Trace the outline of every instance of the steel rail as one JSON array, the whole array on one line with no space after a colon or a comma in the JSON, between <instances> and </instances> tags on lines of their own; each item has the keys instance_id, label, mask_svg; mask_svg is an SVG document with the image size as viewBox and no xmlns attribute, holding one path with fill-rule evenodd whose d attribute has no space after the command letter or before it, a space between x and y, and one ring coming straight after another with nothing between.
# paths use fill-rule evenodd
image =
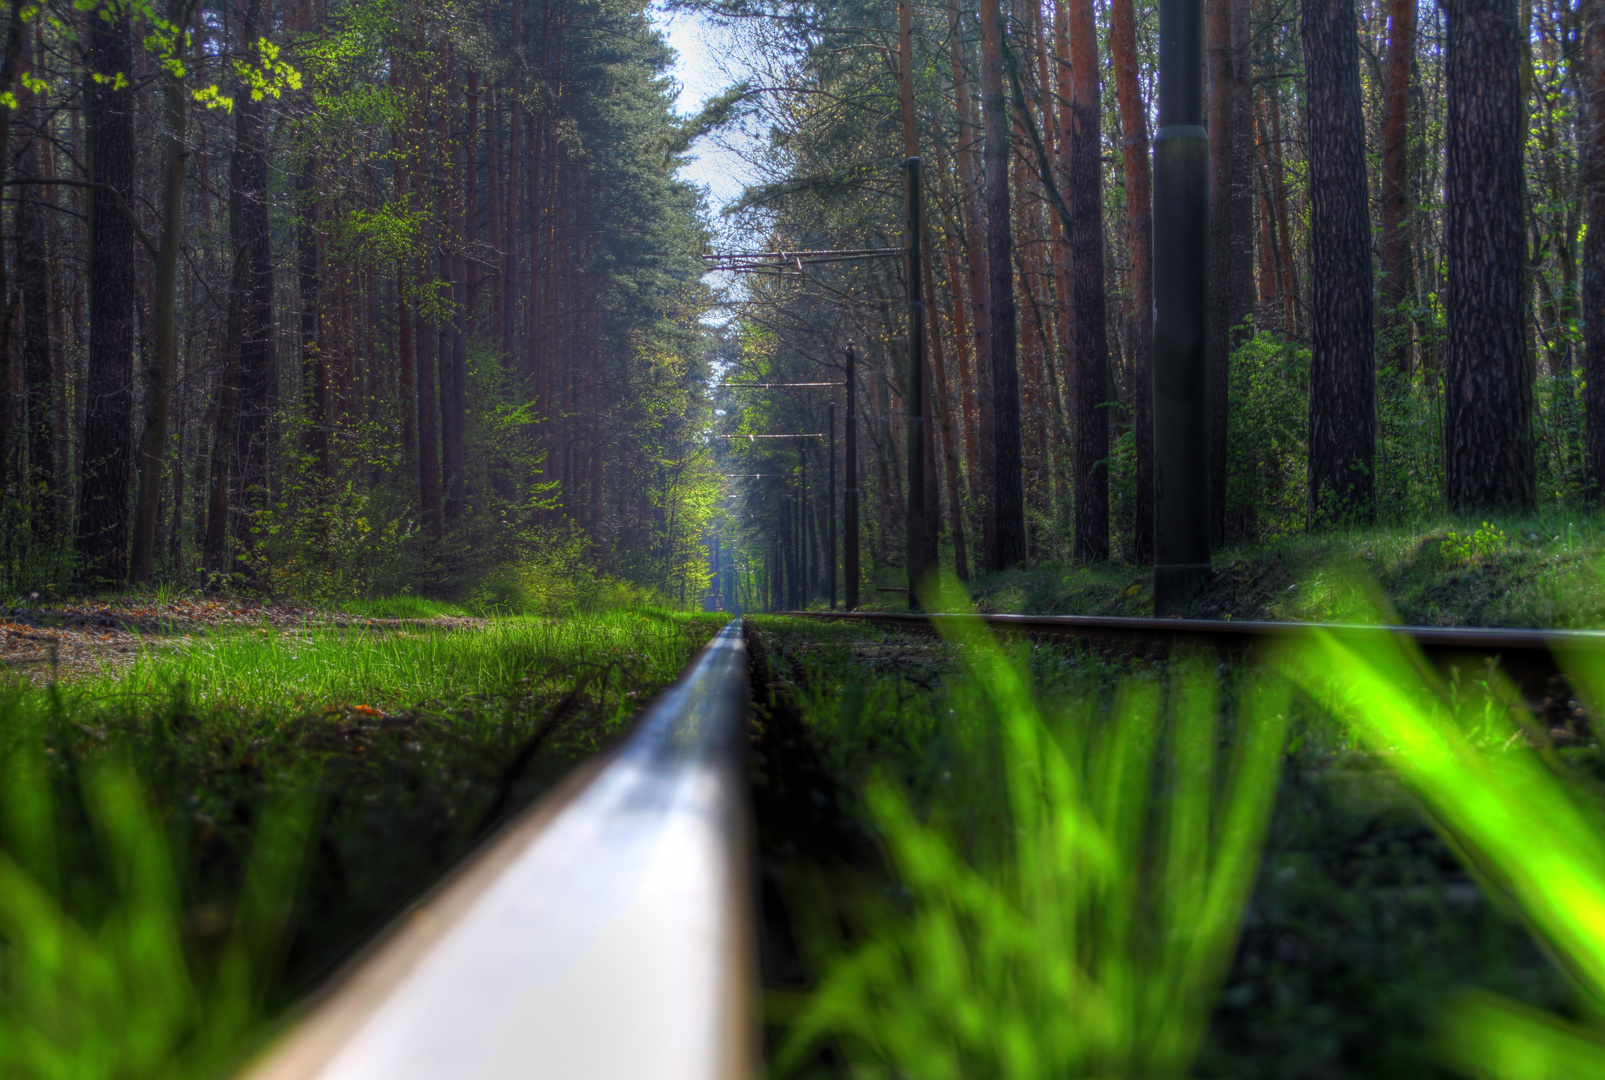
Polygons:
<instances>
[{"instance_id":1,"label":"steel rail","mask_svg":"<svg viewBox=\"0 0 1605 1080\"><path fill-rule=\"evenodd\" d=\"M395 923L389 935L348 968L293 1027L244 1074L249 1080L437 1080L441 1077L670 1080L736 1080L758 1071L757 974L743 750L748 687L740 618L722 629L675 684L648 707L624 742L489 841L446 883Z\"/></svg>"},{"instance_id":2,"label":"steel rail","mask_svg":"<svg viewBox=\"0 0 1605 1080\"><path fill-rule=\"evenodd\" d=\"M1224 659L1242 659L1266 644L1288 640L1317 628L1362 629L1342 624L1166 618L996 614L979 616L984 623L996 629L1043 637L1069 638L1138 657L1162 658L1179 649L1213 650ZM1412 626L1363 627L1405 636L1440 670L1474 663L1478 669L1490 658L1497 658L1502 671L1533 701L1543 701L1566 659L1589 657L1605 662L1605 632L1494 628L1455 628ZM791 612L804 617L904 628L932 628L956 615L858 611L852 612Z\"/></svg>"}]
</instances>

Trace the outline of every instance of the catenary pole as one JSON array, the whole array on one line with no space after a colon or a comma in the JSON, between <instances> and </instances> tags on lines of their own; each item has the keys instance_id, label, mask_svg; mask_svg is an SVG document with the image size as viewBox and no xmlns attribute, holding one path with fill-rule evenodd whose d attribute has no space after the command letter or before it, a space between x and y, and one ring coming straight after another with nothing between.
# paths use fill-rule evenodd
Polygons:
<instances>
[{"instance_id":1,"label":"catenary pole","mask_svg":"<svg viewBox=\"0 0 1605 1080\"><path fill-rule=\"evenodd\" d=\"M1171 615L1196 595L1209 576L1211 564L1209 457L1210 437L1209 409L1211 393L1224 393L1224 388L1209 386L1206 357L1208 194L1208 137L1203 125L1202 0L1160 0L1159 119L1154 146L1154 248L1168 253L1154 265L1155 326L1154 345L1155 536L1154 599L1155 615Z\"/></svg>"},{"instance_id":2,"label":"catenary pole","mask_svg":"<svg viewBox=\"0 0 1605 1080\"><path fill-rule=\"evenodd\" d=\"M848 344L845 355L846 381L846 412L844 425L845 475L843 515L845 531L843 561L845 579L844 590L844 605L847 610L857 610L860 601L859 522L859 505L857 441L856 376L856 357L855 346Z\"/></svg>"},{"instance_id":3,"label":"catenary pole","mask_svg":"<svg viewBox=\"0 0 1605 1080\"><path fill-rule=\"evenodd\" d=\"M826 557L826 579L828 608L835 611L837 603L837 545L836 502L835 409L835 401L827 403L828 445L828 486L827 490L828 504L826 514L828 551Z\"/></svg>"},{"instance_id":4,"label":"catenary pole","mask_svg":"<svg viewBox=\"0 0 1605 1080\"><path fill-rule=\"evenodd\" d=\"M906 524L906 559L908 574L908 601L910 610L919 610L918 591L926 570L924 540L927 508L925 494L924 356L924 307L920 239L921 161L919 157L910 157L905 160L906 202L908 341L908 369L905 377L907 509Z\"/></svg>"}]
</instances>

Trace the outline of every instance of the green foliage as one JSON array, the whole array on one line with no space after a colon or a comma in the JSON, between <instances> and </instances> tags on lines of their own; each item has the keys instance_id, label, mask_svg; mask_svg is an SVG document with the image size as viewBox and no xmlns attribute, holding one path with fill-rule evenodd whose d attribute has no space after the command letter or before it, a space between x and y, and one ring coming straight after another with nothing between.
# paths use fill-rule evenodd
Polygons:
<instances>
[{"instance_id":1,"label":"green foliage","mask_svg":"<svg viewBox=\"0 0 1605 1080\"><path fill-rule=\"evenodd\" d=\"M8 725L0 761L0 982L0 1073L17 1080L214 1077L234 1062L265 1022L268 991L277 975L312 824L310 798L290 794L266 810L256 828L247 869L220 939L201 948L181 894L182 860L128 763L102 751L77 752L65 763L30 723Z\"/></svg>"},{"instance_id":2,"label":"green foliage","mask_svg":"<svg viewBox=\"0 0 1605 1080\"><path fill-rule=\"evenodd\" d=\"M1289 657L1292 676L1320 703L1341 716L1364 744L1387 761L1409 785L1487 887L1511 899L1574 984L1576 1017L1562 1019L1485 992L1467 994L1451 1005L1444 1018L1442 1053L1447 1063L1466 1075L1526 1080L1544 1077L1605 1075L1605 844L1605 826L1596 792L1578 787L1578 778L1557 773L1548 741L1508 686L1466 704L1449 693L1416 649L1384 631L1325 630L1313 633ZM1605 669L1596 650L1569 656L1568 673L1594 704L1605 701Z\"/></svg>"},{"instance_id":3,"label":"green foliage","mask_svg":"<svg viewBox=\"0 0 1605 1080\"><path fill-rule=\"evenodd\" d=\"M1307 467L1309 347L1271 331L1262 331L1249 338L1231 357L1229 391L1227 518L1231 537L1272 540L1304 530L1307 513Z\"/></svg>"},{"instance_id":4,"label":"green foliage","mask_svg":"<svg viewBox=\"0 0 1605 1080\"><path fill-rule=\"evenodd\" d=\"M662 601L652 590L608 575L598 570L590 538L577 528L541 532L532 530L514 557L491 568L467 599L469 609L483 614L514 614L545 615L641 606Z\"/></svg>"},{"instance_id":5,"label":"green foliage","mask_svg":"<svg viewBox=\"0 0 1605 1080\"><path fill-rule=\"evenodd\" d=\"M1052 715L1040 706L1026 672L1003 652L977 620L950 629L970 678L948 687L937 713L968 718L979 744L954 748L956 762L978 757L1002 774L987 804L956 802L977 789L957 784L922 805L884 775L872 782L865 798L906 892L906 903L874 905L861 941L837 957L791 1024L774 1064L784 1074L823 1038L834 1037L858 1076L1058 1078L1183 1076L1189 1071L1203 1038L1215 993L1229 963L1277 783L1287 712L1287 691L1272 681L1246 691L1228 768L1216 763L1218 703L1214 676L1201 667L1173 672L1167 709L1152 681L1127 682L1107 717L1085 696Z\"/></svg>"},{"instance_id":6,"label":"green foliage","mask_svg":"<svg viewBox=\"0 0 1605 1080\"><path fill-rule=\"evenodd\" d=\"M1449 530L1439 549L1444 559L1452 564L1462 564L1475 560L1482 560L1503 554L1510 549L1510 539L1502 530L1485 520L1474 532L1464 534Z\"/></svg>"}]
</instances>

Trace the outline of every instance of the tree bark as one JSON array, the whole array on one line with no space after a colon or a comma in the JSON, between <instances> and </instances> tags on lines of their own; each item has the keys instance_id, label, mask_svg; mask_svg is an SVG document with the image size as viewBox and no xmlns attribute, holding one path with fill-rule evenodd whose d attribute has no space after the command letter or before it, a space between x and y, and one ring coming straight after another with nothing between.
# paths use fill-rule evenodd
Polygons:
<instances>
[{"instance_id":1,"label":"tree bark","mask_svg":"<svg viewBox=\"0 0 1605 1080\"><path fill-rule=\"evenodd\" d=\"M1146 106L1141 96L1136 53L1135 22L1132 0L1112 0L1110 11L1110 49L1121 128L1128 245L1130 252L1134 317L1131 338L1132 388L1136 451L1136 503L1133 527L1133 553L1138 564L1151 564L1154 556L1154 451L1152 383L1153 332L1152 226L1150 156Z\"/></svg>"},{"instance_id":2,"label":"tree bark","mask_svg":"<svg viewBox=\"0 0 1605 1080\"><path fill-rule=\"evenodd\" d=\"M1026 557L1020 422L1019 380L1016 351L1016 312L1013 285L1013 242L1010 213L1009 166L1012 149L1003 88L1002 41L1005 29L999 0L981 0L983 57L982 90L985 131L984 157L986 192L989 335L992 397L994 472L987 512L993 523L992 544L988 552L988 569L995 573L1010 568Z\"/></svg>"},{"instance_id":3,"label":"tree bark","mask_svg":"<svg viewBox=\"0 0 1605 1080\"><path fill-rule=\"evenodd\" d=\"M1448 5L1446 83L1448 104L1445 185L1446 339L1444 349L1447 496L1451 510L1458 513L1531 508L1535 498L1531 372L1525 337L1523 140L1525 121L1521 80L1521 45L1515 0L1452 0Z\"/></svg>"},{"instance_id":4,"label":"tree bark","mask_svg":"<svg viewBox=\"0 0 1605 1080\"><path fill-rule=\"evenodd\" d=\"M172 395L176 372L177 330L177 273L183 227L184 184L188 153L186 138L188 92L181 79L169 73L164 77L165 137L161 213L162 231L156 256L153 292L153 348L147 373L146 418L139 463L140 470L134 520L131 577L135 583L150 583L153 577L158 512L165 469ZM175 26L188 27L188 5L185 0L169 0L167 18ZM183 63L183 32L176 35L175 61Z\"/></svg>"},{"instance_id":5,"label":"tree bark","mask_svg":"<svg viewBox=\"0 0 1605 1080\"><path fill-rule=\"evenodd\" d=\"M1410 225L1411 217L1409 132L1410 80L1415 41L1416 0L1389 0L1389 35L1383 91L1381 192L1381 265L1380 298L1382 310L1381 366L1384 371L1404 376L1410 368L1412 318L1407 311L1414 301Z\"/></svg>"},{"instance_id":6,"label":"tree bark","mask_svg":"<svg viewBox=\"0 0 1605 1080\"><path fill-rule=\"evenodd\" d=\"M25 496L31 537L36 543L50 543L58 535L57 492L58 476L55 450L56 390L50 327L52 281L41 204L46 189L29 185L18 192L16 220L16 266L21 295L23 322L22 354L26 404L27 471ZM23 179L41 180L40 138L30 133L19 155L19 173ZM37 124L38 112L30 93L25 100L25 115Z\"/></svg>"},{"instance_id":7,"label":"tree bark","mask_svg":"<svg viewBox=\"0 0 1605 1080\"><path fill-rule=\"evenodd\" d=\"M1250 187L1252 142L1246 129L1251 121L1251 101L1248 97L1249 65L1246 4L1239 0L1206 0L1206 42L1210 147L1209 180L1209 308L1207 348L1211 423L1210 473L1213 546L1220 547L1225 540L1227 465L1229 426L1228 391L1231 353L1245 336L1240 328L1252 305L1252 247Z\"/></svg>"},{"instance_id":8,"label":"tree bark","mask_svg":"<svg viewBox=\"0 0 1605 1080\"><path fill-rule=\"evenodd\" d=\"M1597 505L1605 498L1605 0L1586 0L1583 10L1583 62L1579 67L1583 78L1584 117L1581 189L1584 197L1587 229L1583 248L1581 302L1584 333L1584 381L1586 490L1590 501Z\"/></svg>"},{"instance_id":9,"label":"tree bark","mask_svg":"<svg viewBox=\"0 0 1605 1080\"><path fill-rule=\"evenodd\" d=\"M1375 433L1371 258L1357 28L1352 0L1302 0L1302 24L1308 107L1312 299L1308 463L1308 519L1311 526L1370 519L1374 505L1373 464Z\"/></svg>"},{"instance_id":10,"label":"tree bark","mask_svg":"<svg viewBox=\"0 0 1605 1080\"><path fill-rule=\"evenodd\" d=\"M1102 121L1096 23L1092 0L1060 0L1067 4L1072 55L1072 115L1069 177L1075 325L1073 330L1076 389L1074 558L1078 561L1103 561L1108 559L1108 413L1109 383L1105 301L1101 147Z\"/></svg>"},{"instance_id":11,"label":"tree bark","mask_svg":"<svg viewBox=\"0 0 1605 1080\"><path fill-rule=\"evenodd\" d=\"M87 396L77 545L85 578L92 582L119 583L126 578L129 531L129 492L132 440L134 309L137 297L135 230L125 207L133 202L136 155L133 126L134 114L130 17L126 9L119 9L110 18L88 17L90 67L96 78L86 86L90 131L92 180L99 186L90 194L89 295L90 342L85 391Z\"/></svg>"},{"instance_id":12,"label":"tree bark","mask_svg":"<svg viewBox=\"0 0 1605 1080\"><path fill-rule=\"evenodd\" d=\"M991 369L989 280L986 270L986 244L981 219L981 192L975 163L976 117L968 79L959 10L956 4L950 8L949 41L958 123L958 142L955 155L960 186L959 199L963 229L971 323L974 329L974 392L976 421L969 463L969 485L972 505L980 512L982 523L982 564L988 563L996 544L995 523L987 490L995 470Z\"/></svg>"},{"instance_id":13,"label":"tree bark","mask_svg":"<svg viewBox=\"0 0 1605 1080\"><path fill-rule=\"evenodd\" d=\"M417 400L419 501L425 536L436 554L443 539L444 519L441 496L439 431L440 414L437 401L434 358L438 340L434 325L434 278L425 255L416 270L416 293L420 307L416 320ZM407 165L410 171L410 189L422 195L430 179L425 157L427 146L425 84L415 71L410 73L411 91L407 108L408 142ZM421 249L428 250L430 228L426 224Z\"/></svg>"}]
</instances>

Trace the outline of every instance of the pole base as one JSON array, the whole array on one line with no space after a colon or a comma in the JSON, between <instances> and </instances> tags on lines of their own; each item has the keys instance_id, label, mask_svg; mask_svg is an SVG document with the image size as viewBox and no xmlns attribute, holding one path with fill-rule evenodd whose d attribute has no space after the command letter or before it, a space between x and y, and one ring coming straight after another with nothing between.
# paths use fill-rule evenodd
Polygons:
<instances>
[{"instance_id":1,"label":"pole base","mask_svg":"<svg viewBox=\"0 0 1605 1080\"><path fill-rule=\"evenodd\" d=\"M1212 568L1209 563L1198 564L1154 565L1154 617L1166 617L1178 612L1201 592L1211 576Z\"/></svg>"}]
</instances>

